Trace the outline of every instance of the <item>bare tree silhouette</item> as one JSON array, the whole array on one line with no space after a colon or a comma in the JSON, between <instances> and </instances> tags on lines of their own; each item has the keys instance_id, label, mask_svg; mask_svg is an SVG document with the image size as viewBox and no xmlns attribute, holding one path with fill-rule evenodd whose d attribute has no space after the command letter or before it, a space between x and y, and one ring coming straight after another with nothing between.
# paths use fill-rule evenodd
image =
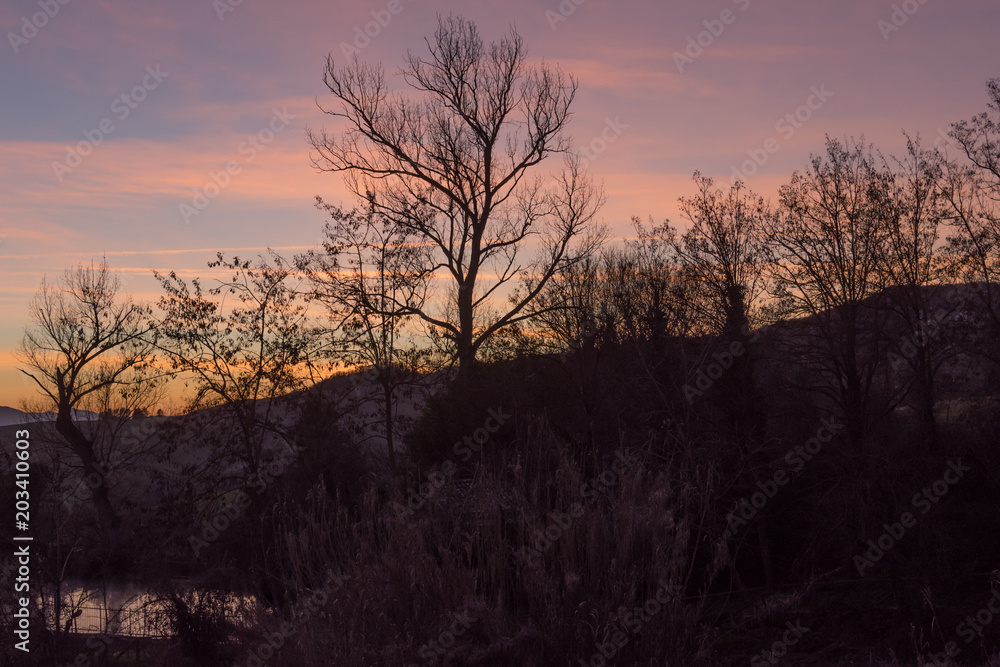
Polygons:
<instances>
[{"instance_id":1,"label":"bare tree silhouette","mask_svg":"<svg viewBox=\"0 0 1000 667\"><path fill-rule=\"evenodd\" d=\"M381 215L431 250L431 270L447 274L451 289L444 306L394 304L402 312L416 315L439 329L454 348L461 375L466 376L482 344L501 329L532 318L531 303L558 269L584 260L597 249L599 239L590 224L603 201L603 193L584 175L581 160L570 156L552 188L546 189L535 169L550 155L570 152L570 141L563 135L577 87L575 80L545 66L529 66L523 40L514 29L499 41L485 46L474 24L460 16L441 17L426 60L409 52L401 77L419 96L411 97L390 93L381 67L354 61L339 70L328 56L324 83L340 104L340 109L323 111L345 123L348 129L340 136L309 130L308 141L316 151L313 164L323 171L345 172L349 188ZM507 287L527 274L536 278L511 304L498 310ZM538 253L530 262L523 257L529 245L535 245Z\"/></svg>"},{"instance_id":2,"label":"bare tree silhouette","mask_svg":"<svg viewBox=\"0 0 1000 667\"><path fill-rule=\"evenodd\" d=\"M382 412L389 468L395 470L395 425L394 407L398 391L415 380L426 365L426 353L404 339L404 328L413 311L424 307L430 277L426 246L416 241L408 230L396 226L370 208L366 211L348 211L326 204L318 198L317 205L331 216L332 221L325 226L324 253L312 251L297 257L296 262L312 283L311 296L326 306L332 325L333 340L330 350L337 364L371 368L374 382L381 390Z\"/></svg>"},{"instance_id":3,"label":"bare tree silhouette","mask_svg":"<svg viewBox=\"0 0 1000 667\"><path fill-rule=\"evenodd\" d=\"M153 325L148 307L133 302L130 296L121 294L119 279L103 259L99 264L69 269L54 285L44 279L30 306L32 324L26 328L16 357L25 367L20 370L35 382L57 413L55 426L82 464L95 508L102 525L114 535L122 522L110 499L105 473L107 461L101 461L100 443L95 440L96 432L88 436L73 414L89 398L103 399L106 404L140 406L148 404L141 398L156 388L157 379L152 372L154 360Z\"/></svg>"},{"instance_id":4,"label":"bare tree silhouette","mask_svg":"<svg viewBox=\"0 0 1000 667\"><path fill-rule=\"evenodd\" d=\"M871 318L880 316L867 300L881 293L887 285L880 259L889 234L886 221L891 200L893 175L880 168L872 147L862 141L827 139L826 154L813 157L808 171L794 173L790 182L781 188L779 214L766 222L765 230L776 253L771 272L775 295L788 315L810 317L797 338L811 349L823 352L811 356L818 374L814 389L827 395L842 410L851 444L860 450L872 416L870 403L871 391L884 350L878 339L883 327Z\"/></svg>"},{"instance_id":5,"label":"bare tree silhouette","mask_svg":"<svg viewBox=\"0 0 1000 667\"><path fill-rule=\"evenodd\" d=\"M1000 280L1000 152L997 147L1000 143L1000 78L989 80L987 87L989 97L988 110L969 120L963 120L953 124L950 134L958 143L968 162L950 161L946 163L944 194L950 208L950 217L957 231L949 238L949 251L954 260L953 273L963 281L979 283L978 294L995 330L1000 332L1000 307L996 295L996 288ZM996 362L1000 362L1000 353L987 353Z\"/></svg>"},{"instance_id":6,"label":"bare tree silhouette","mask_svg":"<svg viewBox=\"0 0 1000 667\"><path fill-rule=\"evenodd\" d=\"M235 257L227 262L221 252L208 267L231 271L231 277L208 290L204 290L199 279L193 279L190 285L172 271L169 275L155 274L165 293L159 300L158 347L171 364L173 371L192 382L196 390L188 409L222 406L237 427L237 444L220 454L235 456L243 464L248 475L253 477L259 474L264 440L270 432L289 443L273 399L309 385L320 377L317 361L321 338L297 287L304 278L296 275L296 269L272 251L268 257L262 257L255 263Z\"/></svg>"}]
</instances>

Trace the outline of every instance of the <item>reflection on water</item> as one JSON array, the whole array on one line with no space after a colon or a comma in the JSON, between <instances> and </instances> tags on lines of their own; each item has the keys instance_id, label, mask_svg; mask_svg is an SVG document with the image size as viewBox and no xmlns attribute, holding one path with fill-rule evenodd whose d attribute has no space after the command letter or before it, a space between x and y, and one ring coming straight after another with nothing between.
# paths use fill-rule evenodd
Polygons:
<instances>
[{"instance_id":1,"label":"reflection on water","mask_svg":"<svg viewBox=\"0 0 1000 667\"><path fill-rule=\"evenodd\" d=\"M59 621L62 630L75 633L103 634L133 637L169 637L173 635L171 621L173 605L171 601L140 586L110 585L104 588L79 583L66 585L68 592L63 593ZM250 596L226 595L180 587L174 599L191 610L211 609L222 610L227 619L246 628L251 614L256 609L256 599ZM55 628L56 614L53 595L37 601L45 613L48 627Z\"/></svg>"}]
</instances>

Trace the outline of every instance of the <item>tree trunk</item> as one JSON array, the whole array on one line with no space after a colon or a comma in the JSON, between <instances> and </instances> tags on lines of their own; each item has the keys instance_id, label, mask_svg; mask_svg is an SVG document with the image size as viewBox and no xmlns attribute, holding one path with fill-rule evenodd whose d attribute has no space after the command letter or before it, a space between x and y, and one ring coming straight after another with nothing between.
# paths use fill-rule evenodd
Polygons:
<instances>
[{"instance_id":1,"label":"tree trunk","mask_svg":"<svg viewBox=\"0 0 1000 667\"><path fill-rule=\"evenodd\" d=\"M56 422L56 429L66 440L81 462L87 484L91 489L92 500L102 526L114 537L121 525L121 520L111 504L104 474L97 462L92 443L79 429L72 421L69 405L64 404L59 407Z\"/></svg>"},{"instance_id":2,"label":"tree trunk","mask_svg":"<svg viewBox=\"0 0 1000 667\"><path fill-rule=\"evenodd\" d=\"M765 578L766 587L771 588L774 584L773 565L769 547L769 542L767 533L766 516L766 507L761 513L756 525L760 551L761 561Z\"/></svg>"},{"instance_id":3,"label":"tree trunk","mask_svg":"<svg viewBox=\"0 0 1000 667\"><path fill-rule=\"evenodd\" d=\"M393 412L392 399L393 389L389 370L382 379L382 385L384 400L384 422L386 434L388 461L390 472L394 472L396 468L394 443L393 424Z\"/></svg>"},{"instance_id":4,"label":"tree trunk","mask_svg":"<svg viewBox=\"0 0 1000 667\"><path fill-rule=\"evenodd\" d=\"M866 430L866 420L864 402L860 389L860 382L849 382L846 397L846 407L845 422L848 438L851 446L856 453L863 453Z\"/></svg>"},{"instance_id":5,"label":"tree trunk","mask_svg":"<svg viewBox=\"0 0 1000 667\"><path fill-rule=\"evenodd\" d=\"M471 377L472 368L474 363L475 351L473 347L473 287L471 283L466 283L459 286L458 297L459 325L459 331L456 343L460 377L467 380Z\"/></svg>"},{"instance_id":6,"label":"tree trunk","mask_svg":"<svg viewBox=\"0 0 1000 667\"><path fill-rule=\"evenodd\" d=\"M848 336L844 364L843 392L842 396L845 410L845 424L850 444L856 453L863 453L865 437L867 433L867 411L866 398L859 369L858 354L857 350L858 336L855 326L851 326Z\"/></svg>"},{"instance_id":7,"label":"tree trunk","mask_svg":"<svg viewBox=\"0 0 1000 667\"><path fill-rule=\"evenodd\" d=\"M244 454L243 458L247 466L250 479L253 480L258 477L260 469L261 451L254 439L254 427L256 423L256 408L253 402L244 400L238 402L234 407L233 413L240 429ZM250 403L249 407L245 404Z\"/></svg>"},{"instance_id":8,"label":"tree trunk","mask_svg":"<svg viewBox=\"0 0 1000 667\"><path fill-rule=\"evenodd\" d=\"M934 413L934 374L931 365L930 354L926 345L919 347L917 367L916 371L918 375L917 384L917 414L922 436L928 452L935 453L938 448L938 432L936 420Z\"/></svg>"},{"instance_id":9,"label":"tree trunk","mask_svg":"<svg viewBox=\"0 0 1000 667\"><path fill-rule=\"evenodd\" d=\"M725 403L730 413L737 442L753 451L764 443L766 432L766 418L762 396L758 392L754 375L755 359L755 352L745 332L749 332L749 320L740 288L732 285L728 290L729 297L725 328L722 338L724 344L723 351L732 350L735 343L740 345L734 349L743 351L733 353L732 367L726 377L727 393Z\"/></svg>"}]
</instances>

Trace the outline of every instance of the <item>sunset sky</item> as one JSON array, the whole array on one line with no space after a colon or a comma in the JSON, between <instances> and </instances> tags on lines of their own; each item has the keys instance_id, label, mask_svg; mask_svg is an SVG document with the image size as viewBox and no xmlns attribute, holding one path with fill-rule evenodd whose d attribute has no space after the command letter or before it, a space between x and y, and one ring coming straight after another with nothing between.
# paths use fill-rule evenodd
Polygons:
<instances>
[{"instance_id":1,"label":"sunset sky","mask_svg":"<svg viewBox=\"0 0 1000 667\"><path fill-rule=\"evenodd\" d=\"M691 173L697 169L724 182L755 152L768 158L746 182L768 198L823 145L824 136L863 135L887 153L901 153L904 129L931 144L950 123L986 110L985 81L1000 74L1000 5L994 0L865 0L811 3L788 0L735 0L652 2L563 1L450 3L428 0L345 2L238 0L41 0L6 0L0 7L5 37L0 67L4 81L0 152L0 405L14 406L33 393L10 358L27 320L27 304L44 275L55 279L65 268L105 256L138 299L155 299L157 291L151 268L203 276L217 249L249 257L270 246L288 255L317 244L325 217L313 207L315 195L350 206L340 175L315 172L304 136L306 127L337 129L315 104L329 98L321 81L326 54L343 63L343 45L360 46L360 58L383 63L393 74L407 49L425 53L424 37L434 34L437 13L457 11L476 21L484 40L498 38L513 23L533 56L577 76L580 86L569 131L578 146L592 145L611 124L620 129L588 168L603 183L609 200L599 217L618 235L626 234L631 215L677 221L676 198L692 193ZM240 170L202 212L185 216L181 210L232 160ZM247 138L269 128L274 140L252 147Z\"/></svg>"}]
</instances>

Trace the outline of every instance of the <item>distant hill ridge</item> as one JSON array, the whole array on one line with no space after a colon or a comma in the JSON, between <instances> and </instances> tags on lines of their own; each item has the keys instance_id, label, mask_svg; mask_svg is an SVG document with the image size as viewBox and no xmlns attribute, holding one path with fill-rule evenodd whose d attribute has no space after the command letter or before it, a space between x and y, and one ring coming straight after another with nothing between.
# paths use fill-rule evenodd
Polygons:
<instances>
[{"instance_id":1,"label":"distant hill ridge","mask_svg":"<svg viewBox=\"0 0 1000 667\"><path fill-rule=\"evenodd\" d=\"M56 415L55 411L50 411L42 413L29 413L13 408L4 406L0 406L0 426L8 426L34 423L40 421L55 421ZM73 413L75 419L88 421L97 419L98 415L92 412L83 410L74 410Z\"/></svg>"}]
</instances>

